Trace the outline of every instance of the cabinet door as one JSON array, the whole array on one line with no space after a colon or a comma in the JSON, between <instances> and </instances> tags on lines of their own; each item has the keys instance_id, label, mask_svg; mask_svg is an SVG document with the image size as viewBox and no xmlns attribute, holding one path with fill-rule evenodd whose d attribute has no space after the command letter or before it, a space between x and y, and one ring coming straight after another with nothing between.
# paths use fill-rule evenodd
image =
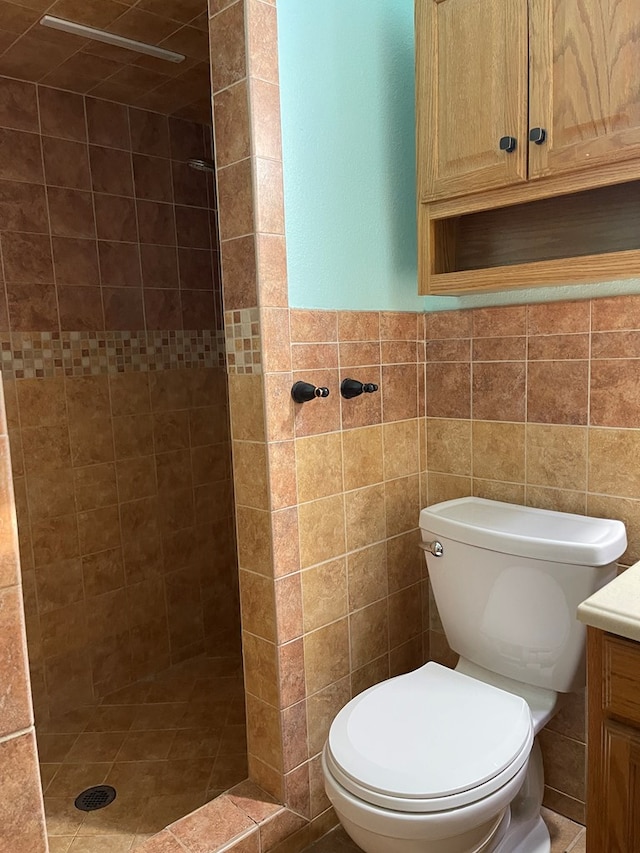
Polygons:
<instances>
[{"instance_id":1,"label":"cabinet door","mask_svg":"<svg viewBox=\"0 0 640 853\"><path fill-rule=\"evenodd\" d=\"M418 118L418 166L422 201L477 192L526 180L528 56L527 35L527 0L417 0L416 11ZM516 138L516 147L512 153L499 149L502 136Z\"/></svg>"},{"instance_id":2,"label":"cabinet door","mask_svg":"<svg viewBox=\"0 0 640 853\"><path fill-rule=\"evenodd\" d=\"M640 157L640 89L638 73L640 66L640 36L638 0L530 0L530 128L545 128L546 138L542 144L531 143L529 153L529 178L577 171L608 163Z\"/></svg>"},{"instance_id":3,"label":"cabinet door","mask_svg":"<svg viewBox=\"0 0 640 853\"><path fill-rule=\"evenodd\" d=\"M604 790L601 805L601 818L604 824L594 829L594 837L599 834L601 839L598 853L637 853L640 849L640 732L611 722L606 722L604 726Z\"/></svg>"}]
</instances>

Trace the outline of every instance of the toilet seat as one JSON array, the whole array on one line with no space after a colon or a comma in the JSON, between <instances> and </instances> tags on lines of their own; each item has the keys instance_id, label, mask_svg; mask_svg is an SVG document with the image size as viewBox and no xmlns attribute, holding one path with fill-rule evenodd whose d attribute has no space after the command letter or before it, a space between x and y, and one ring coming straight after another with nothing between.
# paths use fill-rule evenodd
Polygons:
<instances>
[{"instance_id":1,"label":"toilet seat","mask_svg":"<svg viewBox=\"0 0 640 853\"><path fill-rule=\"evenodd\" d=\"M431 662L415 671L378 684L353 699L339 712L332 725L324 752L327 768L337 782L354 795L368 803L401 812L433 812L459 807L482 799L508 783L526 763L533 743L533 726L528 704L520 697Z\"/></svg>"}]
</instances>

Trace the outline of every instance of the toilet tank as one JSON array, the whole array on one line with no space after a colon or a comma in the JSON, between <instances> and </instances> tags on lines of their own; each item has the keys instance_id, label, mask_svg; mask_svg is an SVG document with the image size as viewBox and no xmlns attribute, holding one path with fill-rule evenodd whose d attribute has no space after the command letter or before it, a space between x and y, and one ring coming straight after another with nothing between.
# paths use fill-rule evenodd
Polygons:
<instances>
[{"instance_id":1,"label":"toilet tank","mask_svg":"<svg viewBox=\"0 0 640 853\"><path fill-rule=\"evenodd\" d=\"M622 522L513 505L474 497L469 497L436 504L420 511L420 527L433 592L449 645L459 655L486 669L524 683L563 692L576 690L585 685L585 627L575 619L578 605L616 575L616 561L626 549L626 533Z\"/></svg>"}]
</instances>

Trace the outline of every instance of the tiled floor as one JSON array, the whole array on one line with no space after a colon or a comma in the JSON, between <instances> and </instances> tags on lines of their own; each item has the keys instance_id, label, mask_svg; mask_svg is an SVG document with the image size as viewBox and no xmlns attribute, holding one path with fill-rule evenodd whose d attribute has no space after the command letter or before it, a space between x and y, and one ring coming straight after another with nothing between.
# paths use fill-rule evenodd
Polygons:
<instances>
[{"instance_id":1,"label":"tiled floor","mask_svg":"<svg viewBox=\"0 0 640 853\"><path fill-rule=\"evenodd\" d=\"M247 777L246 739L241 664L237 658L199 658L174 667L155 679L138 683L105 697L99 706L83 709L37 727L50 849L51 853L124 853L181 816L185 815ZM74 798L85 788L101 784L113 785L118 798L107 808L87 813L75 809Z\"/></svg>"},{"instance_id":2,"label":"tiled floor","mask_svg":"<svg viewBox=\"0 0 640 853\"><path fill-rule=\"evenodd\" d=\"M549 828L551 837L551 853L586 853L586 832L585 827L543 808L543 817ZM337 828L308 848L304 853L361 853L361 849L354 844L341 827Z\"/></svg>"}]
</instances>

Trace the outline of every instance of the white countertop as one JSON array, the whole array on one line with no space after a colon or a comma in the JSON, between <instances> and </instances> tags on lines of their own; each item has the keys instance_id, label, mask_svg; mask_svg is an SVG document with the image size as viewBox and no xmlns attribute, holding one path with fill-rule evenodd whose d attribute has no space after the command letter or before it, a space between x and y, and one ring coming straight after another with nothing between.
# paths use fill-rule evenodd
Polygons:
<instances>
[{"instance_id":1,"label":"white countertop","mask_svg":"<svg viewBox=\"0 0 640 853\"><path fill-rule=\"evenodd\" d=\"M578 607L577 616L579 620L587 625L633 640L640 642L640 561L629 568L587 599Z\"/></svg>"}]
</instances>

